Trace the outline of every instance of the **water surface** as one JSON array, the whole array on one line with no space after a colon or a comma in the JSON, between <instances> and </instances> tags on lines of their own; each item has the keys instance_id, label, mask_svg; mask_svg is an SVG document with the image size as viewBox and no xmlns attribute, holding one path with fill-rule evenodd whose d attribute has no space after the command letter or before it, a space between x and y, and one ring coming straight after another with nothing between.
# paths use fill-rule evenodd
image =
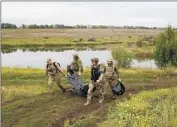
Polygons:
<instances>
[{"instance_id":1,"label":"water surface","mask_svg":"<svg viewBox=\"0 0 177 127\"><path fill-rule=\"evenodd\" d=\"M111 51L109 50L94 50L90 49L80 50L70 50L58 51L54 50L42 51L36 51L16 49L16 50L9 52L11 53L1 52L2 60L2 66L13 67L22 67L41 68L45 68L46 64L46 62L45 62L47 58L51 58L52 60L60 63L62 67L62 68L66 68L66 67L72 60L72 56L74 53L78 53L83 63L84 68L85 67L89 67L91 63L90 60L94 57L98 57L100 61L100 63L106 63L106 61L108 58L112 58ZM141 60L133 59L131 62L130 66L134 68L157 68L157 67L154 60L148 60L150 59L145 60Z\"/></svg>"}]
</instances>

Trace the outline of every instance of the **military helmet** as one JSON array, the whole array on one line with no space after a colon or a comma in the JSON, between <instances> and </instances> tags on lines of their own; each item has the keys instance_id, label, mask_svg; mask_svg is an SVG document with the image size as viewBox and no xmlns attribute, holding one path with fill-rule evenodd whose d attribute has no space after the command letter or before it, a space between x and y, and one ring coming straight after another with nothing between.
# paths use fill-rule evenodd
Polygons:
<instances>
[{"instance_id":1,"label":"military helmet","mask_svg":"<svg viewBox=\"0 0 177 127\"><path fill-rule=\"evenodd\" d=\"M72 55L74 56L78 56L78 54L76 53L74 54Z\"/></svg>"},{"instance_id":2,"label":"military helmet","mask_svg":"<svg viewBox=\"0 0 177 127\"><path fill-rule=\"evenodd\" d=\"M110 57L107 61L107 63L113 63L114 60L111 58Z\"/></svg>"},{"instance_id":3,"label":"military helmet","mask_svg":"<svg viewBox=\"0 0 177 127\"><path fill-rule=\"evenodd\" d=\"M95 57L90 60L92 61L99 62L99 59L96 57Z\"/></svg>"},{"instance_id":4,"label":"military helmet","mask_svg":"<svg viewBox=\"0 0 177 127\"><path fill-rule=\"evenodd\" d=\"M51 61L53 60L51 58L47 58L46 62Z\"/></svg>"},{"instance_id":5,"label":"military helmet","mask_svg":"<svg viewBox=\"0 0 177 127\"><path fill-rule=\"evenodd\" d=\"M73 53L73 58L76 59L80 58L79 57L77 53L75 53L74 55Z\"/></svg>"}]
</instances>

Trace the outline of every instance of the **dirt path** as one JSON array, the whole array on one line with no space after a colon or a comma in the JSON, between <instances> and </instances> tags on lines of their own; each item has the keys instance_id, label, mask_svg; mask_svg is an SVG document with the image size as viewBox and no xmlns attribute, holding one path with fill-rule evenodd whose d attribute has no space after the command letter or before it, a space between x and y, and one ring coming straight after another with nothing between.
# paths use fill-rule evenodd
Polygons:
<instances>
[{"instance_id":1,"label":"dirt path","mask_svg":"<svg viewBox=\"0 0 177 127\"><path fill-rule=\"evenodd\" d=\"M88 106L84 106L84 100L81 104L81 105L78 106L72 110L68 109L68 113L67 111L64 115L61 115L56 118L56 122L49 126L54 127L63 127L64 125L64 121L68 119L77 118L82 115L86 115L100 108L101 105L99 104L97 99L96 96L93 100L92 104L91 104ZM140 92L133 89L130 90L127 90L123 95L119 97L120 100L124 98L126 98L130 95L128 94L137 94L135 93ZM109 99L112 97L109 95L108 94L105 98L105 100L103 104L102 105L103 107L106 103L107 104L111 102L115 100Z\"/></svg>"},{"instance_id":2,"label":"dirt path","mask_svg":"<svg viewBox=\"0 0 177 127\"><path fill-rule=\"evenodd\" d=\"M98 101L95 97L95 100L94 98L92 104L88 106L84 106L84 100L83 103L82 101L80 105L73 109L72 110L68 109L69 111L63 115L61 115L56 118L56 122L51 125L51 127L63 127L64 125L64 121L68 119L76 119L75 122L79 116L83 115L87 115L92 112L100 108L101 107L99 103L96 101ZM172 87L177 84L167 84L163 83L163 81L161 82L164 84L158 83L162 85L156 85L144 86L144 88L140 90L133 89L129 89L125 91L125 93L118 98L120 101L126 98L126 99L130 99L130 95L136 94L142 91L146 90L150 90L162 88L167 88ZM106 103L107 104L114 101L115 100L109 99L112 97L109 95L108 94L105 98L105 100L103 104L102 105L103 107Z\"/></svg>"}]
</instances>

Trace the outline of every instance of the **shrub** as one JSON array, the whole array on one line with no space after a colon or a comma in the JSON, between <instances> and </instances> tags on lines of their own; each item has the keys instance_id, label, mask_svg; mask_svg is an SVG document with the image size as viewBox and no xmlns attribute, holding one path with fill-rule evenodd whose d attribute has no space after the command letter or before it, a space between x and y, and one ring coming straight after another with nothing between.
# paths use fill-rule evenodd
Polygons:
<instances>
[{"instance_id":1,"label":"shrub","mask_svg":"<svg viewBox=\"0 0 177 127\"><path fill-rule=\"evenodd\" d=\"M49 39L49 37L44 37L44 39Z\"/></svg>"},{"instance_id":2,"label":"shrub","mask_svg":"<svg viewBox=\"0 0 177 127\"><path fill-rule=\"evenodd\" d=\"M127 52L124 48L120 47L115 47L117 48L113 48L112 51L112 55L115 60L117 60L119 68L120 67L121 67L125 68L130 67L131 62L134 55L135 54L130 53L132 52Z\"/></svg>"},{"instance_id":3,"label":"shrub","mask_svg":"<svg viewBox=\"0 0 177 127\"><path fill-rule=\"evenodd\" d=\"M92 42L96 42L96 39L94 38L89 38L88 41Z\"/></svg>"},{"instance_id":4,"label":"shrub","mask_svg":"<svg viewBox=\"0 0 177 127\"><path fill-rule=\"evenodd\" d=\"M74 39L73 42L80 42L84 39L80 38L78 39Z\"/></svg>"},{"instance_id":5,"label":"shrub","mask_svg":"<svg viewBox=\"0 0 177 127\"><path fill-rule=\"evenodd\" d=\"M156 47L155 52L155 56L156 62L159 67L173 66L177 66L177 35L174 29L173 30L171 26L168 26L168 27L165 31L164 33L160 33L155 39Z\"/></svg>"}]
</instances>

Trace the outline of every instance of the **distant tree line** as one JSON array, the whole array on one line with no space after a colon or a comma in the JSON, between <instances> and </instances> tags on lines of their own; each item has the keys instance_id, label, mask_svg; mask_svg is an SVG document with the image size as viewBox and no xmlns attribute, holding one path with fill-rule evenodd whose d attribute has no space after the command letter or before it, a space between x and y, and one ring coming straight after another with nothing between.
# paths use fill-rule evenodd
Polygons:
<instances>
[{"instance_id":1,"label":"distant tree line","mask_svg":"<svg viewBox=\"0 0 177 127\"><path fill-rule=\"evenodd\" d=\"M51 25L45 24L45 25L29 24L30 25L23 24L20 26L16 26L15 24L7 23L2 23L1 26L2 29L6 29L11 28L15 29L16 28L22 28L26 29L24 28L37 29L43 29L54 28L58 29L56 28L63 29L165 29L165 26L164 28L160 27L153 27L137 26L130 26L126 25L122 26L117 26L101 25L76 25L72 26L60 24L49 24ZM177 31L177 28L176 29Z\"/></svg>"},{"instance_id":2,"label":"distant tree line","mask_svg":"<svg viewBox=\"0 0 177 127\"><path fill-rule=\"evenodd\" d=\"M8 28L6 29L11 28L12 29L13 28L14 29L18 27L14 24L6 23L2 23L1 26L1 28Z\"/></svg>"}]
</instances>

